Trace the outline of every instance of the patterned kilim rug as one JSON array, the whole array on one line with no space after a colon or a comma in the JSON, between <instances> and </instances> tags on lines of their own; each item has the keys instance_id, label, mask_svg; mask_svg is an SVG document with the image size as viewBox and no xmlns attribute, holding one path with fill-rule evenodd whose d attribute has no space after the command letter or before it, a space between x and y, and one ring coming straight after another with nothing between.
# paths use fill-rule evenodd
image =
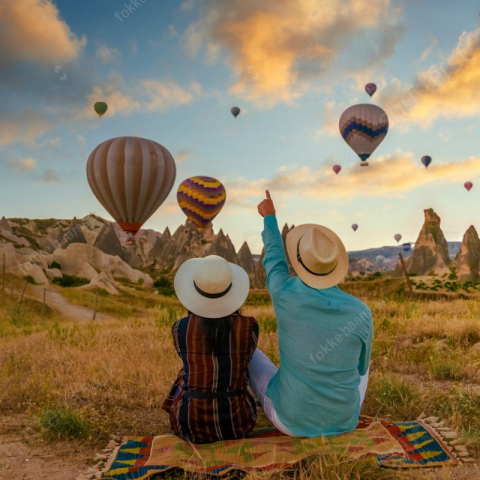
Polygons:
<instances>
[{"instance_id":1,"label":"patterned kilim rug","mask_svg":"<svg viewBox=\"0 0 480 480\"><path fill-rule=\"evenodd\" d=\"M308 439L287 437L274 429L257 430L247 439L236 441L226 441L208 445L192 445L172 435L152 437L127 437L122 445L116 447L108 457L102 471L96 474L97 478L117 480L137 480L146 479L155 474L177 468L187 472L206 473L213 475L222 475L233 470L247 471L276 471L287 468L311 456L327 453L347 455L353 459L376 457L381 466L399 468L444 466L458 464L458 460L437 429L421 420L395 423L361 416L356 431L339 436L312 438Z\"/></svg>"}]
</instances>

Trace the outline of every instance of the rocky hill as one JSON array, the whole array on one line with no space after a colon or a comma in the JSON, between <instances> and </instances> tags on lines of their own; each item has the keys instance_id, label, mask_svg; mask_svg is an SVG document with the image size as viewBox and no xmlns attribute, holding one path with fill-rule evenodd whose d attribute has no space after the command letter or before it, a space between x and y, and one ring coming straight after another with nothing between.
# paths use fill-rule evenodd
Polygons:
<instances>
[{"instance_id":1,"label":"rocky hill","mask_svg":"<svg viewBox=\"0 0 480 480\"><path fill-rule=\"evenodd\" d=\"M216 234L212 225L201 232L190 222L180 225L172 235L168 228L162 233L151 230L142 230L138 233L136 246L128 248L125 244L127 237L117 224L93 215L88 215L81 219L63 220L49 219L45 220L7 219L3 217L0 221L0 253L7 254L10 264L6 266L9 271L16 270L22 276L30 275L38 283L48 283L54 278L75 270L75 276L83 276L95 284L101 282L109 292L116 289L116 277L122 276L103 269L110 257L119 263L116 268L128 273L127 277L136 282L140 279L135 272L151 272L156 270L159 274L172 275L186 260L213 254L221 256L231 262L241 265L248 272L253 288L265 288L266 278L262 262L264 254L253 255L246 241L237 252L230 238L222 229ZM480 240L473 226L467 231L462 242L447 243L442 231L440 217L431 209L425 211L425 221L412 253L403 252L409 273L420 275L443 274L455 266L462 281L480 281L479 265L480 261ZM397 264L400 247L394 246L354 252L350 252L350 273L354 275L372 272L389 272L395 270L393 275L402 276L402 270ZM90 266L83 263L76 270L69 267L50 268L50 264L62 255L63 263L68 266L68 255L75 255ZM284 243L287 235L293 226L284 225L281 233ZM99 252L106 257L102 260L92 260L95 256L92 252ZM145 277L141 282L148 286L150 281ZM452 252L457 252L456 258L451 258Z\"/></svg>"},{"instance_id":2,"label":"rocky hill","mask_svg":"<svg viewBox=\"0 0 480 480\"><path fill-rule=\"evenodd\" d=\"M453 260L450 255L452 250L445 238L441 226L441 219L432 209L424 210L425 220L411 255L405 262L409 274L421 276L444 276L454 269L462 282L469 281L476 282L480 281L480 240L474 227L470 226L464 235L463 240L459 245L457 256ZM398 262L394 274L396 276L400 276L404 273Z\"/></svg>"}]
</instances>

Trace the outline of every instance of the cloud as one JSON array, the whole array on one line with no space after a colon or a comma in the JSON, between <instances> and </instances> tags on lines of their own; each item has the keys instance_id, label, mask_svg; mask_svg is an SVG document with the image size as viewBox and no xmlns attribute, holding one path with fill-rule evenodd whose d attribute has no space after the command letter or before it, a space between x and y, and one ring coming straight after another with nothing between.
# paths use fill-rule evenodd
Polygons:
<instances>
[{"instance_id":1,"label":"cloud","mask_svg":"<svg viewBox=\"0 0 480 480\"><path fill-rule=\"evenodd\" d=\"M190 159L191 157L191 152L188 150L180 150L174 157L176 163L180 163Z\"/></svg>"},{"instance_id":2,"label":"cloud","mask_svg":"<svg viewBox=\"0 0 480 480\"><path fill-rule=\"evenodd\" d=\"M35 170L37 167L37 160L30 158L25 158L16 160L9 162L8 166L9 170L14 171L19 174L21 174Z\"/></svg>"},{"instance_id":3,"label":"cloud","mask_svg":"<svg viewBox=\"0 0 480 480\"><path fill-rule=\"evenodd\" d=\"M88 96L84 107L80 112L76 119L89 119L92 114L92 105L100 99L108 104L107 116L116 114L127 115L142 111L165 111L171 108L192 103L194 99L202 94L202 87L198 82L192 81L188 87L183 87L173 80L163 82L151 79L135 81L127 83L120 74L112 74L107 81L101 85L95 85Z\"/></svg>"},{"instance_id":4,"label":"cloud","mask_svg":"<svg viewBox=\"0 0 480 480\"><path fill-rule=\"evenodd\" d=\"M167 28L167 34L170 38L174 38L179 36L179 34L174 25L173 24L169 24Z\"/></svg>"},{"instance_id":5,"label":"cloud","mask_svg":"<svg viewBox=\"0 0 480 480\"><path fill-rule=\"evenodd\" d=\"M96 56L103 64L114 63L119 62L121 56L120 51L116 48L109 47L104 44L99 46L96 52Z\"/></svg>"},{"instance_id":6,"label":"cloud","mask_svg":"<svg viewBox=\"0 0 480 480\"><path fill-rule=\"evenodd\" d=\"M349 73L379 65L393 53L402 29L398 21L398 10L394 8L389 0L372 1L368 0L323 0L319 2L308 0L284 0L280 3L276 0L255 1L211 0L200 3L204 8L200 21L189 26L185 34L185 43L191 54L196 56L203 45L208 56L217 55L218 47L230 54L229 59L235 78L230 90L232 94L241 96L259 103L270 105L280 102L290 103L300 96L321 76L332 72L335 68Z\"/></svg>"},{"instance_id":7,"label":"cloud","mask_svg":"<svg viewBox=\"0 0 480 480\"><path fill-rule=\"evenodd\" d=\"M42 173L35 176L34 180L40 183L47 184L58 184L62 183L62 181L59 175L55 169L51 167L47 167Z\"/></svg>"},{"instance_id":8,"label":"cloud","mask_svg":"<svg viewBox=\"0 0 480 480\"><path fill-rule=\"evenodd\" d=\"M85 37L79 38L73 34L69 27L60 17L58 9L50 0L0 0L0 57L4 62L13 63L25 61L39 63L55 61L72 60L78 57L86 42Z\"/></svg>"},{"instance_id":9,"label":"cloud","mask_svg":"<svg viewBox=\"0 0 480 480\"><path fill-rule=\"evenodd\" d=\"M409 85L404 84L397 79L392 80L388 86L380 92L379 101L384 102L389 118L394 122L406 128L414 124L429 128L435 120L441 117L450 118L461 118L478 116L480 112L480 97L478 93L480 89L480 28L474 31L462 33L456 46L446 60L438 64L434 64L417 75L413 83Z\"/></svg>"},{"instance_id":10,"label":"cloud","mask_svg":"<svg viewBox=\"0 0 480 480\"><path fill-rule=\"evenodd\" d=\"M274 177L255 180L239 179L226 183L229 204L239 207L252 208L263 196L265 189L269 189L273 197L285 198L313 198L321 200L348 200L358 197L400 197L417 188L445 183L462 183L467 179L471 180L480 175L480 157L473 157L465 160L436 164L426 171L413 154L399 150L395 153L378 157L367 167L361 168L357 164L344 168L339 176L335 175L329 164L315 170L308 167L294 168L281 168Z\"/></svg>"}]
</instances>

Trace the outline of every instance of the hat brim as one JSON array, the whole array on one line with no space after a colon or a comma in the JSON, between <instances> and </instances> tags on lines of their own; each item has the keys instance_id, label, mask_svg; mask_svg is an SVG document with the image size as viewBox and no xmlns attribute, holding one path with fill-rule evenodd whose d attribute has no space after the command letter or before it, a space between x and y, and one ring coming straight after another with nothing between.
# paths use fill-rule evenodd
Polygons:
<instances>
[{"instance_id":1,"label":"hat brim","mask_svg":"<svg viewBox=\"0 0 480 480\"><path fill-rule=\"evenodd\" d=\"M286 239L286 245L289 258L293 268L297 274L306 285L316 289L326 289L336 285L342 281L347 275L349 264L348 255L344 245L340 238L331 230L324 226L313 224L304 224L296 227L289 232ZM297 249L300 239L313 227L318 228L332 238L337 245L338 251L337 265L333 272L325 276L317 276L307 271L297 259Z\"/></svg>"},{"instance_id":2,"label":"hat brim","mask_svg":"<svg viewBox=\"0 0 480 480\"><path fill-rule=\"evenodd\" d=\"M182 264L175 277L174 286L176 294L181 303L191 312L201 317L208 318L220 318L228 316L239 310L246 300L248 296L250 288L250 281L247 272L236 264L229 263L232 270L232 287L228 293L220 298L214 299L210 299L203 296L195 289L193 277L196 268L201 259L191 259Z\"/></svg>"}]
</instances>

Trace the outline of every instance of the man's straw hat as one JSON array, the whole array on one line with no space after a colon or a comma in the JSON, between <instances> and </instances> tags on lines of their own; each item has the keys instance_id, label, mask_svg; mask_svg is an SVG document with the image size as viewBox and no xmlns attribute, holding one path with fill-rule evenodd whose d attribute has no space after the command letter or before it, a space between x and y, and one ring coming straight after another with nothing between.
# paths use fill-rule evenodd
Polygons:
<instances>
[{"instance_id":1,"label":"man's straw hat","mask_svg":"<svg viewBox=\"0 0 480 480\"><path fill-rule=\"evenodd\" d=\"M287 251L292 265L296 273L306 285L316 289L324 289L329 288L341 282L347 274L349 263L347 252L340 238L332 231L324 226L312 224L306 224L295 227L288 233L286 241Z\"/></svg>"}]
</instances>

